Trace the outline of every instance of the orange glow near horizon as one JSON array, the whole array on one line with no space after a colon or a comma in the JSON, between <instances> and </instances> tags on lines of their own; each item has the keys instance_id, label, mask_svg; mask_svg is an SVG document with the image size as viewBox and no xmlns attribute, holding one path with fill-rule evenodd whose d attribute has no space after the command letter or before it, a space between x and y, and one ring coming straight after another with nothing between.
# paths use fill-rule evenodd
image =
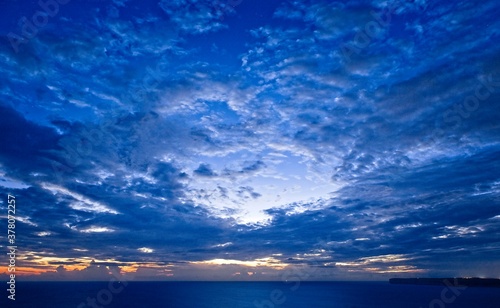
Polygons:
<instances>
[{"instance_id":1,"label":"orange glow near horizon","mask_svg":"<svg viewBox=\"0 0 500 308\"><path fill-rule=\"evenodd\" d=\"M101 274L112 273L113 267L123 275L133 276L137 274L143 277L167 277L176 276L188 267L200 270L205 270L215 269L226 266L237 266L236 272L247 273L250 277L254 273L252 268L268 268L280 271L292 265L272 256L250 260L223 259L219 258L208 260L187 262L183 265L176 265L151 262L123 262L113 259L95 259L87 256L83 257L69 258L52 256L51 253L30 251L19 255L15 273L9 272L7 267L0 268L0 275L14 274L18 276L29 276L45 278L78 278L80 273L85 277L93 267L99 267ZM371 273L375 274L402 273L421 273L427 271L408 264L414 258L400 254L389 254L359 258L351 261L323 263L326 265L333 265L343 272Z\"/></svg>"},{"instance_id":2,"label":"orange glow near horizon","mask_svg":"<svg viewBox=\"0 0 500 308\"><path fill-rule=\"evenodd\" d=\"M165 265L152 262L121 262L114 259L100 259L88 257L82 257L72 258L49 256L40 256L40 254L49 254L29 251L17 255L17 263L15 268L15 272L9 272L6 266L0 268L0 275L7 275L14 274L17 276L31 276L35 277L44 274L57 274L58 268L62 266L67 273L77 273L82 272L94 266L104 267L109 270L114 264L121 274L132 274L137 272L140 268L145 269L156 269L168 276L173 276L171 272L173 265ZM111 274L111 270L108 272Z\"/></svg>"},{"instance_id":3,"label":"orange glow near horizon","mask_svg":"<svg viewBox=\"0 0 500 308\"><path fill-rule=\"evenodd\" d=\"M31 267L20 267L16 266L15 271L16 272L9 272L7 267L4 267L0 268L0 275L6 274L7 275L15 274L17 276L39 275L48 271L39 268Z\"/></svg>"},{"instance_id":4,"label":"orange glow near horizon","mask_svg":"<svg viewBox=\"0 0 500 308\"><path fill-rule=\"evenodd\" d=\"M270 267L276 269L283 269L289 265L278 260L272 257L263 258L257 259L250 261L233 260L227 259L216 259L201 261L195 261L189 262L190 264L203 265L239 265L247 267Z\"/></svg>"}]
</instances>

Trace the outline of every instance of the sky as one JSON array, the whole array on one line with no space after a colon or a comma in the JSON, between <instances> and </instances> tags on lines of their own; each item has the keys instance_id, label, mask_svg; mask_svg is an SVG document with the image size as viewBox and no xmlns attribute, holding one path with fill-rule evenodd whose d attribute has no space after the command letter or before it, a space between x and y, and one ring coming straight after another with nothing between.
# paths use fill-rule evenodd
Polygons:
<instances>
[{"instance_id":1,"label":"sky","mask_svg":"<svg viewBox=\"0 0 500 308\"><path fill-rule=\"evenodd\" d=\"M16 197L16 276L26 280L106 280L114 273L138 280L385 280L391 277L500 277L500 21L499 1L382 1L140 0L69 0L25 1L5 0L0 3L0 214L1 220L0 249L7 252L7 195ZM0 272L4 278L8 268L2 265ZM5 252L1 263L8 264Z\"/></svg>"}]
</instances>

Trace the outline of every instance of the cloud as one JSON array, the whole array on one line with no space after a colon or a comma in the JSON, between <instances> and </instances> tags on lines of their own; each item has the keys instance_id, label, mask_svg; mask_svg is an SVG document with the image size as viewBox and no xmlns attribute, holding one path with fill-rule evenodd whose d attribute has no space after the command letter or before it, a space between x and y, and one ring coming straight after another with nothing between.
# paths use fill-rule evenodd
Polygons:
<instances>
[{"instance_id":1,"label":"cloud","mask_svg":"<svg viewBox=\"0 0 500 308\"><path fill-rule=\"evenodd\" d=\"M499 144L498 113L500 70L497 41L496 3L440 2L357 2L299 1L269 4L257 19L258 3L246 2L237 8L210 1L130 1L115 1L105 7L93 3L83 10L68 9L14 53L6 43L0 47L0 132L0 186L20 200L19 237L26 252L21 267L48 271L40 278L106 278L112 265L141 277L188 279L241 277L250 270L252 279L280 279L280 270L290 266L311 269L310 279L385 277L389 275L476 275L498 266L499 192L498 162ZM8 15L5 24L17 24Z\"/></svg>"},{"instance_id":2,"label":"cloud","mask_svg":"<svg viewBox=\"0 0 500 308\"><path fill-rule=\"evenodd\" d=\"M224 13L223 12L216 2L203 0L186 0L182 1L160 1L159 5L172 22L184 32L192 34L198 34L208 32L216 31L224 28L224 25L220 21Z\"/></svg>"},{"instance_id":3,"label":"cloud","mask_svg":"<svg viewBox=\"0 0 500 308\"><path fill-rule=\"evenodd\" d=\"M211 169L210 165L206 164L200 164L199 166L194 172L196 175L208 177L212 177L218 175Z\"/></svg>"},{"instance_id":4,"label":"cloud","mask_svg":"<svg viewBox=\"0 0 500 308\"><path fill-rule=\"evenodd\" d=\"M98 202L93 201L79 194L70 191L62 187L57 186L46 183L42 183L41 186L44 189L48 190L54 194L60 193L71 197L78 202L70 204L70 208L77 210L93 212L102 213L106 213L117 214L119 213Z\"/></svg>"}]
</instances>

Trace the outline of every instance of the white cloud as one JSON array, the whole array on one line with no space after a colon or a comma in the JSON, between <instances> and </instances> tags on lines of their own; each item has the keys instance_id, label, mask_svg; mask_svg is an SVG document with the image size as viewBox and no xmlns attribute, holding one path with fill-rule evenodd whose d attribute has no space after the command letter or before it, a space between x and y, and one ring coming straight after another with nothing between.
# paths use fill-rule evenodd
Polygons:
<instances>
[{"instance_id":1,"label":"white cloud","mask_svg":"<svg viewBox=\"0 0 500 308\"><path fill-rule=\"evenodd\" d=\"M76 210L80 210L90 212L102 213L119 214L118 212L99 202L91 200L91 199L84 196L80 194L70 191L66 188L48 183L42 183L41 187L55 194L59 193L64 195L69 196L78 201L76 202L72 202L69 206Z\"/></svg>"}]
</instances>

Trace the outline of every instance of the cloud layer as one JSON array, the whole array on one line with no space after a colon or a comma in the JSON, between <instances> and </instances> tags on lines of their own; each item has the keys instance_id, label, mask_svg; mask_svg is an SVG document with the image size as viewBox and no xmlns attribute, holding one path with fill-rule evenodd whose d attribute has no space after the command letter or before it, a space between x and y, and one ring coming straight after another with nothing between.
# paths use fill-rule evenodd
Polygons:
<instances>
[{"instance_id":1,"label":"cloud layer","mask_svg":"<svg viewBox=\"0 0 500 308\"><path fill-rule=\"evenodd\" d=\"M0 187L5 193L0 205L6 214L6 193L17 197L17 241L23 245L19 271L48 279L91 279L105 277L111 268L144 279L280 279L287 268L308 268L308 279L379 279L385 275L490 276L500 270L500 207L500 131L499 120L500 76L498 4L494 1L472 2L384 1L294 1L266 3L259 1L128 1L67 3L30 37L17 20L34 15L41 7L10 4L1 23L0 66ZM13 48L12 33L26 39Z\"/></svg>"}]
</instances>

